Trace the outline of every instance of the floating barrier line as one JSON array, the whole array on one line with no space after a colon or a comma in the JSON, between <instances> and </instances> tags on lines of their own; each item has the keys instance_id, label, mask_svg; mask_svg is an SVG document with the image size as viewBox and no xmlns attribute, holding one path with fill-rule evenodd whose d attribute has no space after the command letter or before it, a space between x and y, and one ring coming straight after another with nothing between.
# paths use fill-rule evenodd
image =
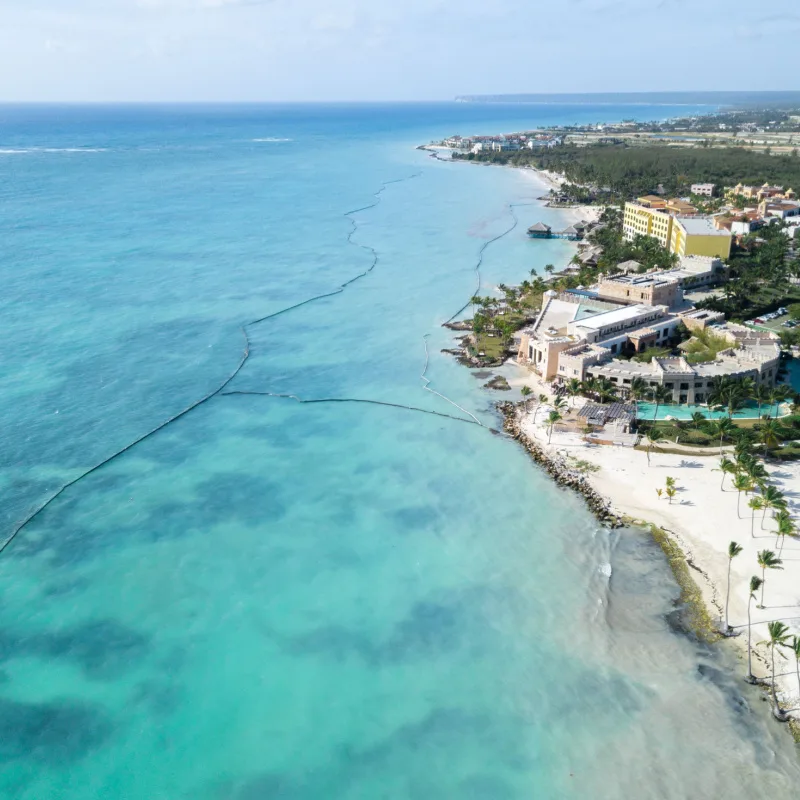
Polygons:
<instances>
[{"instance_id":1,"label":"floating barrier line","mask_svg":"<svg viewBox=\"0 0 800 800\"><path fill-rule=\"evenodd\" d=\"M482 427L485 427L474 415L444 395L435 390L430 388L431 381L426 375L429 363L429 353L427 345L427 339L430 334L423 335L423 341L425 349L425 362L423 370L420 377L424 382L423 389L441 398L471 417L474 422Z\"/></svg>"},{"instance_id":2,"label":"floating barrier line","mask_svg":"<svg viewBox=\"0 0 800 800\"><path fill-rule=\"evenodd\" d=\"M437 411L382 401L358 398L320 398L304 399L292 394L253 390L228 390L220 393L224 396L246 395L263 396L285 399L290 399L301 404L328 403L352 403L369 404L429 414L473 425L475 424L484 427L477 419L468 419Z\"/></svg>"},{"instance_id":3,"label":"floating barrier line","mask_svg":"<svg viewBox=\"0 0 800 800\"><path fill-rule=\"evenodd\" d=\"M491 245L502 239L512 232L519 225L519 220L515 212L515 208L533 205L537 203L511 203L507 207L512 217L513 221L509 228L486 242L481 246L478 252L478 259L475 265L474 269L477 279L477 285L475 290L468 301L443 324L447 324L451 322L468 308L471 304L471 298L479 294L482 287L482 281L481 268L486 251Z\"/></svg>"},{"instance_id":4,"label":"floating barrier line","mask_svg":"<svg viewBox=\"0 0 800 800\"><path fill-rule=\"evenodd\" d=\"M374 248L353 242L353 237L359 226L353 218L354 214L373 208L379 204L383 193L389 185L404 182L420 176L423 172L419 171L406 177L384 182L379 190L374 193L375 202L346 212L342 215L350 219L352 228L347 237L347 243L366 250L372 254L372 262L367 269L343 283L335 290L320 294L273 313L246 323L240 326L244 339L244 350L236 367L216 389L210 392L86 470L71 480L64 483L17 524L0 546L0 554L4 553L21 531L25 528L66 491L90 475L104 467L139 444L218 395L230 394L223 391L240 372L249 358L251 350L247 328L297 309L308 304L342 293L348 286L365 277L374 269L378 261L378 255ZM385 405L393 405L376 401L364 401L352 400L352 402L368 402ZM411 409L433 414L439 413L420 409ZM450 415L439 414L439 416L449 417ZM398 408L411 408L397 405ZM460 419L452 415L451 419Z\"/></svg>"}]
</instances>

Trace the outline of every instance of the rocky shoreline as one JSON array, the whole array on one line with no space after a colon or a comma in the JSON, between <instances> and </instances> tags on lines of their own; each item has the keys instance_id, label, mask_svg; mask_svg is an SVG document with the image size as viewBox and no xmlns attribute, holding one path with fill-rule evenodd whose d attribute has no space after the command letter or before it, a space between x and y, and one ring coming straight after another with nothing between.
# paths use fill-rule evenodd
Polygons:
<instances>
[{"instance_id":1,"label":"rocky shoreline","mask_svg":"<svg viewBox=\"0 0 800 800\"><path fill-rule=\"evenodd\" d=\"M598 493L590 484L586 476L572 468L565 459L550 454L538 443L522 432L517 405L510 402L502 402L495 405L504 418L503 430L521 444L535 462L539 464L558 485L574 490L583 496L590 510L601 523L613 528L623 527L625 523L622 517L613 512L611 502Z\"/></svg>"}]
</instances>

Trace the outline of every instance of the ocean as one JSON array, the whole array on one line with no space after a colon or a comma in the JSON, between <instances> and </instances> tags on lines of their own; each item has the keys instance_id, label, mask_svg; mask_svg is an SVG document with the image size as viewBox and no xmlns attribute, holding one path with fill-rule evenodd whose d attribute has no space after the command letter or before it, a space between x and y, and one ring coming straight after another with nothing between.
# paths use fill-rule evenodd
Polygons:
<instances>
[{"instance_id":1,"label":"ocean","mask_svg":"<svg viewBox=\"0 0 800 800\"><path fill-rule=\"evenodd\" d=\"M800 776L793 745L741 677L744 668L723 648L711 648L682 633L675 607L679 592L660 550L643 531L600 528L577 495L559 489L502 433L494 402L505 398L441 352L454 338L442 325L474 294L571 258L572 244L528 241L524 229L537 220L560 224L561 212L541 207L542 184L520 171L437 161L414 146L447 135L507 131L545 124L675 116L692 107L442 104L377 105L0 107L0 275L2 279L2 553L0 557L0 797L17 799L192 800L499 800L573 798L795 797Z\"/></svg>"}]
</instances>

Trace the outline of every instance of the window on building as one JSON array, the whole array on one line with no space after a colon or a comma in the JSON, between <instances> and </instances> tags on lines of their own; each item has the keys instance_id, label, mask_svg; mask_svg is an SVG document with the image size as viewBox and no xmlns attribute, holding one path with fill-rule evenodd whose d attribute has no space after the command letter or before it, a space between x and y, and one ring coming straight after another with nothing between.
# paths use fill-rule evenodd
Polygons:
<instances>
[{"instance_id":1,"label":"window on building","mask_svg":"<svg viewBox=\"0 0 800 800\"><path fill-rule=\"evenodd\" d=\"M689 388L689 384L687 383L681 383L680 386L680 390L688 390Z\"/></svg>"},{"instance_id":2,"label":"window on building","mask_svg":"<svg viewBox=\"0 0 800 800\"><path fill-rule=\"evenodd\" d=\"M682 405L683 404L687 403L687 396L686 394L682 394L680 395L679 396L679 401Z\"/></svg>"},{"instance_id":3,"label":"window on building","mask_svg":"<svg viewBox=\"0 0 800 800\"><path fill-rule=\"evenodd\" d=\"M672 382L668 382L663 385L668 389L673 389L674 387Z\"/></svg>"},{"instance_id":4,"label":"window on building","mask_svg":"<svg viewBox=\"0 0 800 800\"><path fill-rule=\"evenodd\" d=\"M697 403L701 403L705 402L705 395L702 393L696 393L695 396L695 400Z\"/></svg>"},{"instance_id":5,"label":"window on building","mask_svg":"<svg viewBox=\"0 0 800 800\"><path fill-rule=\"evenodd\" d=\"M702 382L696 382L695 381L694 386L695 389L704 387Z\"/></svg>"}]
</instances>

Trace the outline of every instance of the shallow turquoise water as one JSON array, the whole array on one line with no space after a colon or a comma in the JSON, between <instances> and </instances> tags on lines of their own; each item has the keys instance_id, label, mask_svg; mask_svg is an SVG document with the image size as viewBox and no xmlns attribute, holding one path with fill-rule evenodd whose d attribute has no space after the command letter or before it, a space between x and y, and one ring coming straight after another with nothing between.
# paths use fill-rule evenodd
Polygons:
<instances>
[{"instance_id":1,"label":"shallow turquoise water","mask_svg":"<svg viewBox=\"0 0 800 800\"><path fill-rule=\"evenodd\" d=\"M709 419L728 418L727 411L714 409L703 405L671 405L659 404L656 415L656 407L654 403L640 402L638 406L638 416L642 419L652 419L656 418L662 420L669 416L682 420L690 420L694 412L699 412ZM772 416L784 416L789 413L787 404L761 405L760 414L757 405L749 402L746 406L732 415L734 419L755 419L768 414Z\"/></svg>"},{"instance_id":2,"label":"shallow turquoise water","mask_svg":"<svg viewBox=\"0 0 800 800\"><path fill-rule=\"evenodd\" d=\"M2 485L4 534L67 482L222 385L243 356L242 325L330 291L376 265L345 291L247 327L250 358L223 393L203 404L70 488L25 527L0 557L0 796L10 798L233 798L678 798L701 795L790 797L799 777L790 744L757 712L761 704L729 675L725 658L672 631L665 619L678 592L656 547L638 532L599 529L578 498L555 488L515 445L496 433L495 396L439 350L453 339L440 325L475 291L477 255L487 242L506 231L483 255L482 286L518 280L531 268L569 260L569 244L527 240L526 225L557 213L530 205L542 188L515 171L439 163L413 145L457 131L505 130L538 122L631 115L631 109L451 106L178 108L4 108L0 141L4 336ZM669 109L640 108L643 117L669 114Z\"/></svg>"}]
</instances>

